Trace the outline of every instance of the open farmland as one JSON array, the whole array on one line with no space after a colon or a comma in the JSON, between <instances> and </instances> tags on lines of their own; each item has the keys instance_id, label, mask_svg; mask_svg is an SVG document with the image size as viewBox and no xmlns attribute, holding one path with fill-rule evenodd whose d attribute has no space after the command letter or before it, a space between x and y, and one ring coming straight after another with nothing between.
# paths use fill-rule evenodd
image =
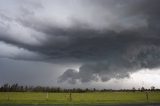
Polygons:
<instances>
[{"instance_id":1,"label":"open farmland","mask_svg":"<svg viewBox=\"0 0 160 106\"><path fill-rule=\"evenodd\" d=\"M41 93L33 92L0 92L0 104L139 104L156 103L160 103L160 92L148 92L148 101L145 92L96 92L78 93L47 93L39 92Z\"/></svg>"}]
</instances>

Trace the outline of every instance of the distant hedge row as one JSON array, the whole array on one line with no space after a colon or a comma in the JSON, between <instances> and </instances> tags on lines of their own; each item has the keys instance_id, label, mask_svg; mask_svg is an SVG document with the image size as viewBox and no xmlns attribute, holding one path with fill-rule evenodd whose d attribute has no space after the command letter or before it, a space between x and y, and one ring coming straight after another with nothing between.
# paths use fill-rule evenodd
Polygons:
<instances>
[{"instance_id":1,"label":"distant hedge row","mask_svg":"<svg viewBox=\"0 0 160 106\"><path fill-rule=\"evenodd\" d=\"M160 89L156 89L153 85L151 88L152 89L146 89L143 87L136 89L134 87L131 89L122 89L118 90L106 89L102 89L90 88L90 89L88 88L84 89L78 88L66 89L58 87L54 87L38 86L26 86L18 85L17 83L15 84L11 84L13 85L7 84L3 84L5 85L0 86L0 92L80 92L78 93L83 92L109 92L113 91L111 92L119 91L124 92L133 91L131 92L139 91L143 92L144 91L160 91Z\"/></svg>"}]
</instances>

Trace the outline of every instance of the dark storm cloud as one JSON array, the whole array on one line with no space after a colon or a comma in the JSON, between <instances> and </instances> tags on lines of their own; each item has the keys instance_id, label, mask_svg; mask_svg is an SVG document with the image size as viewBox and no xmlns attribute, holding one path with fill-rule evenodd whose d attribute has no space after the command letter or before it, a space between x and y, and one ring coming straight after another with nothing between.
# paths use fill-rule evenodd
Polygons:
<instances>
[{"instance_id":1,"label":"dark storm cloud","mask_svg":"<svg viewBox=\"0 0 160 106\"><path fill-rule=\"evenodd\" d=\"M18 15L11 16L7 14L0 14L0 40L6 43L11 44L19 48L22 48L30 52L38 53L45 61L57 61L60 63L64 63L66 62L74 64L74 63L78 63L82 64L78 71L73 69L69 69L64 72L64 74L59 77L59 82L68 81L73 84L78 81L83 82L96 81L100 79L102 81L107 81L113 78L121 78L128 77L130 72L134 72L137 70L144 68L152 68L159 67L160 63L160 42L159 31L160 27L160 23L159 16L160 18L159 0L117 0L105 0L99 1L94 0L82 1L81 0L77 2L70 2L65 5L62 3L54 0L55 4L60 5L60 7L53 6L49 7L49 4L44 5L37 9L30 9L26 7L20 8ZM49 12L49 15L46 10L52 10L53 13ZM44 0L39 4L43 4Z\"/></svg>"},{"instance_id":2,"label":"dark storm cloud","mask_svg":"<svg viewBox=\"0 0 160 106\"><path fill-rule=\"evenodd\" d=\"M60 76L58 82L68 81L69 83L74 84L79 81L83 83L84 82L95 81L99 81L99 79L102 81L107 81L111 79L112 78L122 78L127 77L129 76L127 72L128 72L127 68L120 65L120 67L118 67L118 65L114 63L105 62L97 63L97 62L95 63L82 65L79 69L80 70L76 70L70 69L66 70L62 76ZM113 71L114 69L114 73Z\"/></svg>"},{"instance_id":3,"label":"dark storm cloud","mask_svg":"<svg viewBox=\"0 0 160 106\"><path fill-rule=\"evenodd\" d=\"M142 45L136 45L140 47L136 47L134 46L127 49L129 50L124 53L118 53L117 55L113 54L106 54L111 57L108 57L103 60L107 60L102 62L97 61L87 64L82 65L78 70L70 69L66 70L63 75L60 76L58 82L68 81L69 83L74 84L79 81L83 83L84 82L97 81L101 80L102 81L107 81L113 78L119 79L122 78L129 77L129 73L135 72L137 70L145 68L151 68L159 67L160 61L160 57L159 53L160 51L159 46L151 45L147 45L140 44ZM114 53L113 51L112 53Z\"/></svg>"}]
</instances>

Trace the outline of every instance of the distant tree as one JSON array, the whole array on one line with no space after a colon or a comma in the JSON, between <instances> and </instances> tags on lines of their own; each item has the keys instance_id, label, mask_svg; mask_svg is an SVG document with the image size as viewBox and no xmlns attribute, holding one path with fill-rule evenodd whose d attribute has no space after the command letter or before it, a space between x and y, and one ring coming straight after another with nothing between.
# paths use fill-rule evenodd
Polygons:
<instances>
[{"instance_id":1,"label":"distant tree","mask_svg":"<svg viewBox=\"0 0 160 106\"><path fill-rule=\"evenodd\" d=\"M96 89L96 88L94 88L93 90L95 93Z\"/></svg>"},{"instance_id":2,"label":"distant tree","mask_svg":"<svg viewBox=\"0 0 160 106\"><path fill-rule=\"evenodd\" d=\"M4 92L8 92L10 90L10 86L7 82L7 84L4 84L2 87Z\"/></svg>"},{"instance_id":3,"label":"distant tree","mask_svg":"<svg viewBox=\"0 0 160 106\"><path fill-rule=\"evenodd\" d=\"M135 86L134 88L133 86L132 91L135 92L136 90Z\"/></svg>"},{"instance_id":4,"label":"distant tree","mask_svg":"<svg viewBox=\"0 0 160 106\"><path fill-rule=\"evenodd\" d=\"M86 87L85 92L88 92L90 90L87 88Z\"/></svg>"},{"instance_id":5,"label":"distant tree","mask_svg":"<svg viewBox=\"0 0 160 106\"><path fill-rule=\"evenodd\" d=\"M151 91L154 91L155 89L155 87L153 86L151 86Z\"/></svg>"},{"instance_id":6,"label":"distant tree","mask_svg":"<svg viewBox=\"0 0 160 106\"><path fill-rule=\"evenodd\" d=\"M141 91L145 91L145 88L143 87L141 87Z\"/></svg>"}]
</instances>

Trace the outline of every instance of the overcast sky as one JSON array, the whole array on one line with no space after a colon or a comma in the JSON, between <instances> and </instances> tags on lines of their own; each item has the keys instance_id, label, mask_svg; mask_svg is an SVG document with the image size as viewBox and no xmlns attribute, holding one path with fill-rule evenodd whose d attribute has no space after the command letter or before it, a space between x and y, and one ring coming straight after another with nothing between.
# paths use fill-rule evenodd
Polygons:
<instances>
[{"instance_id":1,"label":"overcast sky","mask_svg":"<svg viewBox=\"0 0 160 106\"><path fill-rule=\"evenodd\" d=\"M138 88L143 86L147 88L154 86L160 88L160 41L160 0L0 0L0 85L7 83L18 83L24 85L58 86L65 88L81 87L82 88L93 87L103 89L103 88L112 89L130 88L134 87Z\"/></svg>"}]
</instances>

